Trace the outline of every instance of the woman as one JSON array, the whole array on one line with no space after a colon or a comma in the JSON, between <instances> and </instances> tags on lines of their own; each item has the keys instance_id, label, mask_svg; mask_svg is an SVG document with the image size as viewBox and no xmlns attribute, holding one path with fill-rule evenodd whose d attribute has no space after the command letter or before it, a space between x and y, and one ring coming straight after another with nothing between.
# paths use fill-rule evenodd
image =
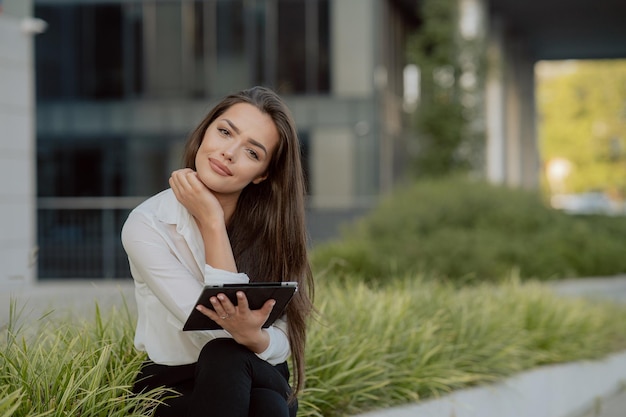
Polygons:
<instances>
[{"instance_id":1,"label":"woman","mask_svg":"<svg viewBox=\"0 0 626 417\"><path fill-rule=\"evenodd\" d=\"M304 182L297 134L289 110L275 93L263 87L255 87L226 97L214 107L190 136L184 152L185 168L174 172L169 179L170 188L147 200L131 212L122 230L122 240L134 279L138 313L135 347L147 353L149 359L142 368L134 388L136 392L161 386L172 388L183 395L165 401L157 410L156 416L294 416L297 409L296 395L304 382L304 356L307 318L312 310L313 283L306 251L307 245L304 215ZM249 281L298 281L299 289L287 308L284 316L267 329L261 328L274 306L271 299L259 310L249 310L245 296L239 293L237 307L223 296L211 298L213 309L198 307L201 312L221 325L224 330L189 332L180 331L204 285ZM291 391L286 360L290 355L294 369L295 390Z\"/></svg>"}]
</instances>

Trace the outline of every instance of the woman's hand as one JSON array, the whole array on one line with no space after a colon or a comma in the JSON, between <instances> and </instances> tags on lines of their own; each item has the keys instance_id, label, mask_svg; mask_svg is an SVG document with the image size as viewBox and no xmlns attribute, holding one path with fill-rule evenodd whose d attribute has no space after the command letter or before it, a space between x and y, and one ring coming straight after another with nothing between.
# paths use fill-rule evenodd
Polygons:
<instances>
[{"instance_id":1,"label":"woman's hand","mask_svg":"<svg viewBox=\"0 0 626 417\"><path fill-rule=\"evenodd\" d=\"M198 177L197 173L189 168L173 171L169 180L169 183L177 199L192 215L200 225L205 224L209 225L215 222L224 223L224 212L222 207L217 199L214 195L201 181Z\"/></svg>"},{"instance_id":2,"label":"woman's hand","mask_svg":"<svg viewBox=\"0 0 626 417\"><path fill-rule=\"evenodd\" d=\"M196 172L188 168L173 172L169 180L170 185L177 199L190 213L194 218L197 224L203 240L205 249L205 262L215 268L222 269L237 273L237 269L226 229L226 222L224 210L216 196L204 184L199 178Z\"/></svg>"},{"instance_id":3,"label":"woman's hand","mask_svg":"<svg viewBox=\"0 0 626 417\"><path fill-rule=\"evenodd\" d=\"M275 300L267 300L259 310L250 310L247 298L241 290L236 293L237 299L237 307L232 303L226 295L220 294L210 300L215 311L201 305L196 307L199 311L220 325L233 336L234 340L247 347L252 351L256 353L260 353L266 350L269 345L269 337L267 333L262 330L262 326L268 318L275 304Z\"/></svg>"}]
</instances>

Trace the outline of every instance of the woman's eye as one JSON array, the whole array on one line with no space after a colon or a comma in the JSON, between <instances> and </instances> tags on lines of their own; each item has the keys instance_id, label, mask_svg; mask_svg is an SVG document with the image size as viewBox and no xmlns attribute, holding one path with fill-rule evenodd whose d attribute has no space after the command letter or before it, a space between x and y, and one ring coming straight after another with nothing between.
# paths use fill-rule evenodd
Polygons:
<instances>
[{"instance_id":1,"label":"woman's eye","mask_svg":"<svg viewBox=\"0 0 626 417\"><path fill-rule=\"evenodd\" d=\"M259 159L258 154L257 152L251 149L249 149L248 152L252 158L256 159L257 160Z\"/></svg>"},{"instance_id":2,"label":"woman's eye","mask_svg":"<svg viewBox=\"0 0 626 417\"><path fill-rule=\"evenodd\" d=\"M226 136L230 136L230 132L226 129L222 128L218 128L218 130L222 135Z\"/></svg>"}]
</instances>

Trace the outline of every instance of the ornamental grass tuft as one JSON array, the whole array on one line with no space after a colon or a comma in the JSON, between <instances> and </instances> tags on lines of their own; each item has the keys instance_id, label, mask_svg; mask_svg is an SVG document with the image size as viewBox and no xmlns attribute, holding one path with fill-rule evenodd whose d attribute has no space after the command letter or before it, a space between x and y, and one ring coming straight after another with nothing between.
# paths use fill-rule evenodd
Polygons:
<instances>
[{"instance_id":1,"label":"ornamental grass tuft","mask_svg":"<svg viewBox=\"0 0 626 417\"><path fill-rule=\"evenodd\" d=\"M521 283L519 279L512 278L501 284L486 284L458 289L449 284L440 284L414 276L397 277L384 286L372 286L355 279L341 280L328 275L319 281L317 297L321 318L312 324L308 345L308 380L301 406L301 416L342 416L437 397L457 389L494 382L517 372L539 366L578 360L599 358L626 347L626 334L622 325L626 320L626 306L589 300L557 297L546 285L536 282Z\"/></svg>"},{"instance_id":2,"label":"ornamental grass tuft","mask_svg":"<svg viewBox=\"0 0 626 417\"><path fill-rule=\"evenodd\" d=\"M483 284L462 288L413 275L394 277L385 285L366 283L356 277L318 276L316 304L320 314L311 323L307 347L307 385L300 398L299 416L344 416L440 396L457 389L493 382L520 371L542 365L578 360L599 358L626 347L623 325L626 320L626 306L596 301L558 297L544 284L512 278L501 284ZM55 316L53 312L37 320L21 321L13 318L3 330L0 342L0 417L71 416L91 417L149 416L160 395L174 395L166 390L156 390L136 396L131 395L130 388L145 357L133 348L134 315L126 309L103 312L96 306L93 317L82 321Z\"/></svg>"},{"instance_id":3,"label":"ornamental grass tuft","mask_svg":"<svg viewBox=\"0 0 626 417\"><path fill-rule=\"evenodd\" d=\"M134 351L132 333L132 317L128 310L119 311L114 309L104 316L96 304L93 320L79 321L55 317L53 311L36 320L25 320L20 324L21 318L16 312L17 303L13 301L10 307L11 311L9 323L2 329L2 338L0 345L0 417L69 416L98 417L147 416L157 403L157 397L162 394L172 394L162 389L136 395L131 394L130 389L145 356Z\"/></svg>"}]
</instances>

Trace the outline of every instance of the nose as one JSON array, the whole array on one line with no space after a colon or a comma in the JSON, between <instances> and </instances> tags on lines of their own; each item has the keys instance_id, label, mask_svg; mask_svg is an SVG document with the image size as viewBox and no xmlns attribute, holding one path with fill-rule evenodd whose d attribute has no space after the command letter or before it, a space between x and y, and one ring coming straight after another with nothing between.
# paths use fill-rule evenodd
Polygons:
<instances>
[{"instance_id":1,"label":"nose","mask_svg":"<svg viewBox=\"0 0 626 417\"><path fill-rule=\"evenodd\" d=\"M223 148L222 154L223 158L228 161L233 162L235 153L233 149L229 147L224 149Z\"/></svg>"}]
</instances>

